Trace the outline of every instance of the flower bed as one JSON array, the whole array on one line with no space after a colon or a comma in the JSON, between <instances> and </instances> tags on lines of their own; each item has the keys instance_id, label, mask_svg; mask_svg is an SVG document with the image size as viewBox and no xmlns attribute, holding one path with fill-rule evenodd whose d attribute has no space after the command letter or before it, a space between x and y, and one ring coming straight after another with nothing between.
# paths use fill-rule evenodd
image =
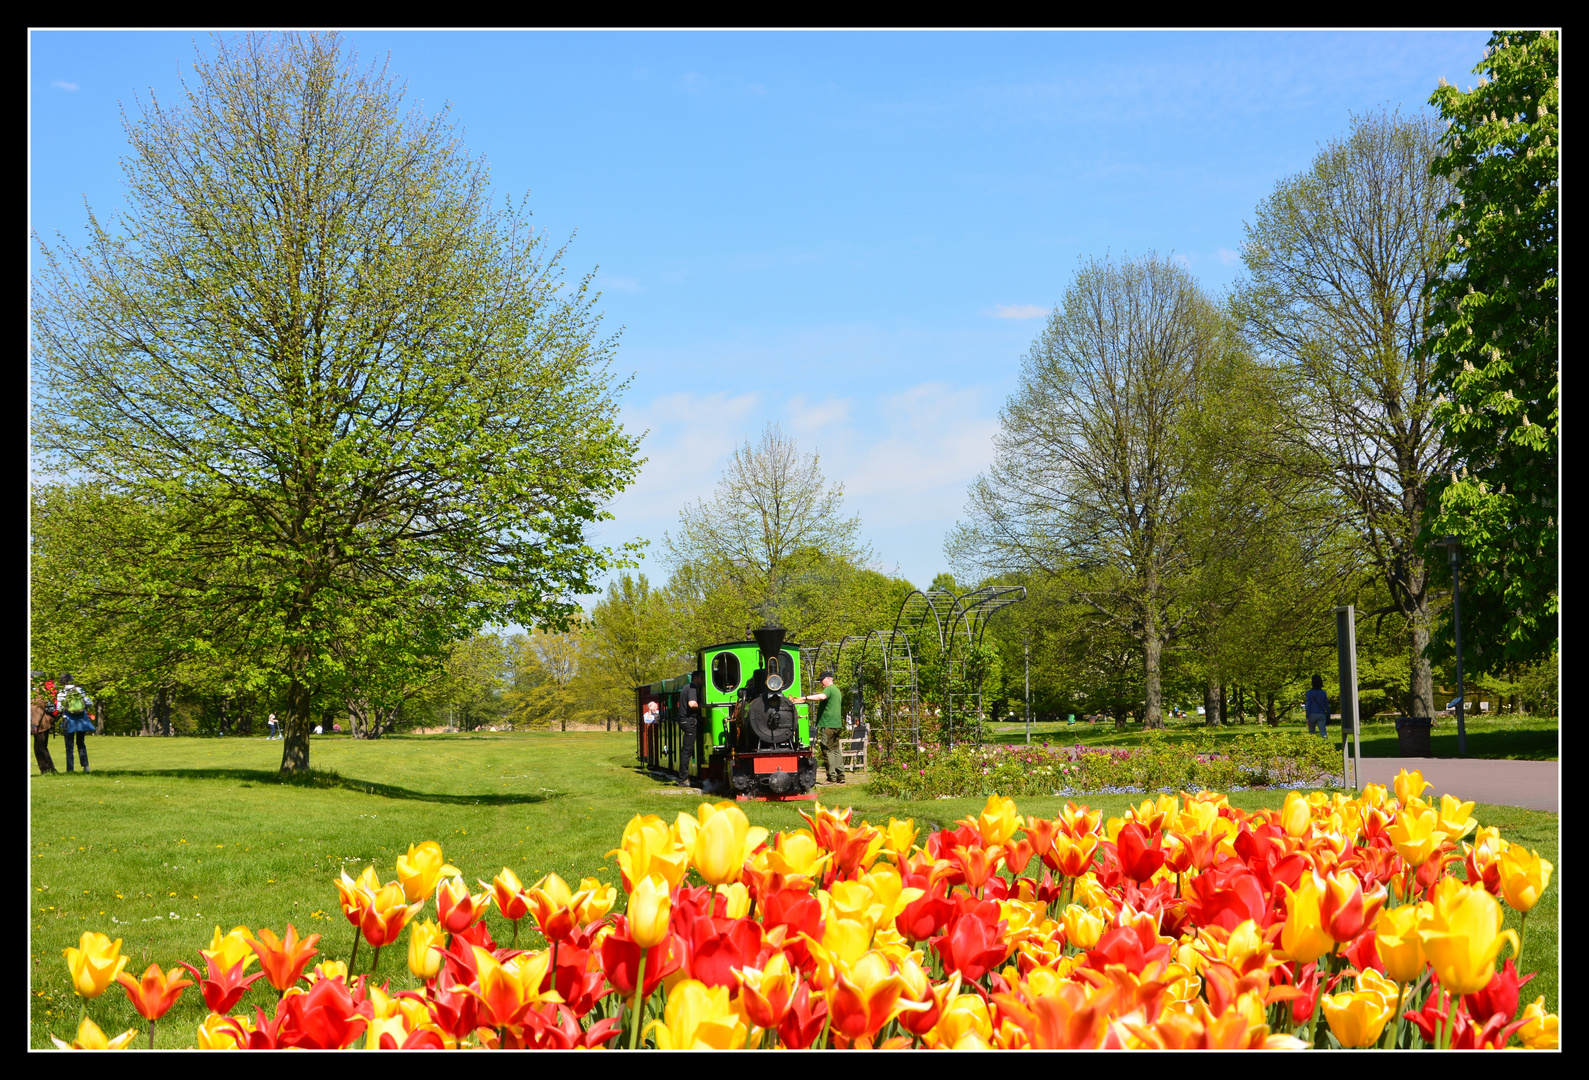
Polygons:
<instances>
[{"instance_id":1,"label":"flower bed","mask_svg":"<svg viewBox=\"0 0 1589 1080\"><path fill-rule=\"evenodd\" d=\"M982 796L994 790L1011 797L1082 795L1088 793L1147 793L1196 788L1227 790L1275 786L1300 787L1328 786L1340 783L1340 748L1318 737L1292 733L1248 735L1228 741L1220 752L1211 738L1191 745L1171 743L1165 735L1150 733L1141 747L1130 749L1094 749L1081 746L993 745L947 749L931 745L899 756L892 762L874 764L868 782L869 791L898 798L917 799Z\"/></svg>"},{"instance_id":2,"label":"flower bed","mask_svg":"<svg viewBox=\"0 0 1589 1080\"><path fill-rule=\"evenodd\" d=\"M659 1048L841 1047L1054 1048L1545 1047L1556 1046L1558 1021L1538 1000L1519 1011L1523 978L1500 950L1521 951L1520 934L1501 929L1500 896L1524 918L1548 885L1552 866L1471 819L1472 803L1424 802L1422 776L1402 773L1392 795L1373 785L1359 795L1290 792L1280 810L1243 812L1211 792L1145 801L1117 820L1070 802L1054 820L1021 816L1012 800L993 794L980 814L923 837L908 819L877 827L816 806L805 828L770 836L732 803L705 804L673 821L635 816L615 851L624 891L585 878L576 890L552 874L526 888L508 868L474 894L434 841L411 847L385 883L374 868L334 882L352 931L347 964L324 957L321 936L219 928L195 965L150 966L135 980L117 942L91 931L65 957L84 1007L117 983L151 1028L195 981L210 1011L193 1038L199 1048L559 1048L650 1045ZM361 948L405 947L415 989L400 991L356 974ZM127 1047L139 1031L108 1037L87 1016L64 1047ZM233 1013L243 994L261 978L278 992L274 1009ZM481 917L492 904L514 925L512 942L493 942ZM544 948L516 948L525 919L546 939Z\"/></svg>"}]
</instances>

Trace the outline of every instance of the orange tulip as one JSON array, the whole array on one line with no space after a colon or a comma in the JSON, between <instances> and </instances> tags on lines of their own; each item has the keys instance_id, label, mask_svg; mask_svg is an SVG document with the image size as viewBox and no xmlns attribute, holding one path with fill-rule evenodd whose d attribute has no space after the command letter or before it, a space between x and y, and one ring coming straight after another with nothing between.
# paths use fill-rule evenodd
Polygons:
<instances>
[{"instance_id":1,"label":"orange tulip","mask_svg":"<svg viewBox=\"0 0 1589 1080\"><path fill-rule=\"evenodd\" d=\"M523 885L511 869L504 867L501 873L493 878L492 883L478 882L483 889L489 889L500 913L515 924L531 911L529 900L525 897Z\"/></svg>"},{"instance_id":2,"label":"orange tulip","mask_svg":"<svg viewBox=\"0 0 1589 1080\"><path fill-rule=\"evenodd\" d=\"M182 977L173 969L169 972L162 972L158 965L151 964L137 982L124 973L117 974L117 980L123 987L129 999L140 1016L151 1021L158 1020L167 1012L180 996L183 989L194 984L191 980Z\"/></svg>"},{"instance_id":3,"label":"orange tulip","mask_svg":"<svg viewBox=\"0 0 1589 1080\"><path fill-rule=\"evenodd\" d=\"M344 869L334 883L338 890L341 910L350 923L356 927L361 924L364 911L370 899L380 889L380 881L372 864L366 867L357 879L350 878Z\"/></svg>"},{"instance_id":4,"label":"orange tulip","mask_svg":"<svg viewBox=\"0 0 1589 1080\"><path fill-rule=\"evenodd\" d=\"M319 952L314 946L321 936L317 933L301 940L294 926L289 922L285 938L280 938L268 928L262 928L249 943L259 958L261 966L270 984L279 991L285 991L297 983L308 963Z\"/></svg>"}]
</instances>

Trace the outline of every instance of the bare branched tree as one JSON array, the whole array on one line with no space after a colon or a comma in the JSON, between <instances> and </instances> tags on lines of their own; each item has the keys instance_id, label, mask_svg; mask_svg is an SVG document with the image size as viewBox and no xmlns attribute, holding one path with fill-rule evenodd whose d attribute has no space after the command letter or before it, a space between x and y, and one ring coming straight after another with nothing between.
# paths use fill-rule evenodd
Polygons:
<instances>
[{"instance_id":1,"label":"bare branched tree","mask_svg":"<svg viewBox=\"0 0 1589 1080\"><path fill-rule=\"evenodd\" d=\"M1258 349L1291 371L1301 412L1277 437L1297 440L1313 454L1319 480L1330 484L1352 509L1371 565L1389 587L1396 611L1407 620L1413 713L1432 716L1434 707L1431 667L1424 654L1430 635L1429 573L1414 544L1427 510L1427 480L1446 468L1447 456L1432 418L1436 397L1430 361L1420 350L1431 308L1424 287L1440 269L1445 234L1436 214L1450 198L1449 182L1429 172L1440 146L1439 122L1425 113L1412 118L1381 113L1354 117L1350 134L1325 146L1309 171L1282 181L1258 209L1242 253L1252 278L1238 289L1237 306Z\"/></svg>"},{"instance_id":2,"label":"bare branched tree","mask_svg":"<svg viewBox=\"0 0 1589 1080\"><path fill-rule=\"evenodd\" d=\"M702 571L725 574L771 618L778 606L791 558L802 549L813 549L827 556L861 562L868 556L858 539L860 520L843 516L843 484L825 481L817 454L801 455L795 440L784 435L777 423L768 423L757 446L748 441L735 451L710 503L700 500L681 511L678 533L665 535L665 550L675 569L687 565Z\"/></svg>"}]
</instances>

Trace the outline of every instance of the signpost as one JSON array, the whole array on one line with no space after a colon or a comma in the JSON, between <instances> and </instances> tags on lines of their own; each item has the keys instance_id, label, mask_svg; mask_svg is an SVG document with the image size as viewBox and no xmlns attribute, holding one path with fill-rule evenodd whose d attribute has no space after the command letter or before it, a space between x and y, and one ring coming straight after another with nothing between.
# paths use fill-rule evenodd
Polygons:
<instances>
[{"instance_id":1,"label":"signpost","mask_svg":"<svg viewBox=\"0 0 1589 1080\"><path fill-rule=\"evenodd\" d=\"M1336 619L1339 686L1343 744L1343 782L1350 776L1350 786L1361 791L1360 764L1360 729L1355 638L1355 613L1352 605L1335 608Z\"/></svg>"}]
</instances>

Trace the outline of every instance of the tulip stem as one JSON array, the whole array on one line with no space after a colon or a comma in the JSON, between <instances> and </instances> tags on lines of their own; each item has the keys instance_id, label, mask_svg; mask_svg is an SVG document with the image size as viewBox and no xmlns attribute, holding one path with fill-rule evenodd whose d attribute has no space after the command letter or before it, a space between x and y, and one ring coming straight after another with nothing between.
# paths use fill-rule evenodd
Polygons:
<instances>
[{"instance_id":1,"label":"tulip stem","mask_svg":"<svg viewBox=\"0 0 1589 1080\"><path fill-rule=\"evenodd\" d=\"M378 969L381 946L374 946L374 953L372 961L372 966L370 973L373 975Z\"/></svg>"},{"instance_id":2,"label":"tulip stem","mask_svg":"<svg viewBox=\"0 0 1589 1080\"><path fill-rule=\"evenodd\" d=\"M644 980L647 956L648 950L642 948L635 988L631 1008L633 1015L633 1028L631 1032L630 1050L637 1049L638 1045L643 1018L640 1009L644 993Z\"/></svg>"},{"instance_id":3,"label":"tulip stem","mask_svg":"<svg viewBox=\"0 0 1589 1080\"><path fill-rule=\"evenodd\" d=\"M1520 918L1518 938L1518 945L1516 953L1518 964L1521 967L1521 959L1523 944L1525 940L1526 930L1526 923L1528 915L1527 910L1520 913Z\"/></svg>"},{"instance_id":4,"label":"tulip stem","mask_svg":"<svg viewBox=\"0 0 1589 1080\"><path fill-rule=\"evenodd\" d=\"M149 1022L149 1049L154 1050L155 1030L155 1022L152 1018Z\"/></svg>"},{"instance_id":5,"label":"tulip stem","mask_svg":"<svg viewBox=\"0 0 1589 1080\"><path fill-rule=\"evenodd\" d=\"M359 927L355 925L353 947L348 964L349 973L355 970L355 963L360 942L361 932Z\"/></svg>"}]
</instances>

